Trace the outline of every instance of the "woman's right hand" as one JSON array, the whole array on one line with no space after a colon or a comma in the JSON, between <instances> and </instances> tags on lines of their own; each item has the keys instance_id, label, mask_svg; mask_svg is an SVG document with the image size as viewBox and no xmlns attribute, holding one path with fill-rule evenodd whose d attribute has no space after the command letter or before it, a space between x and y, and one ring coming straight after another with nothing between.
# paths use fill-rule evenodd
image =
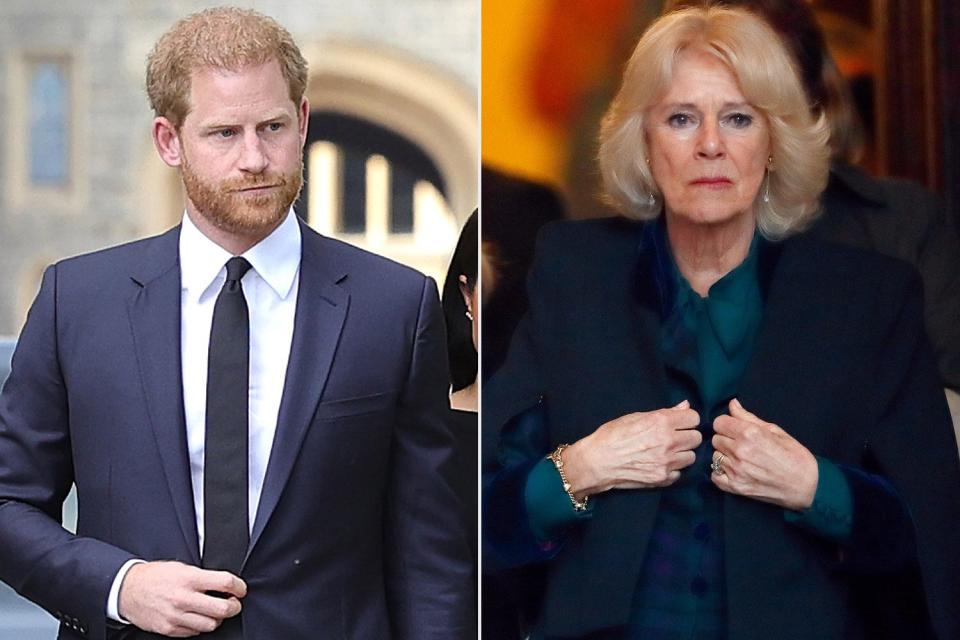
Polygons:
<instances>
[{"instance_id":1,"label":"woman's right hand","mask_svg":"<svg viewBox=\"0 0 960 640\"><path fill-rule=\"evenodd\" d=\"M565 474L573 492L578 499L615 488L622 489L654 488L670 485L680 477L680 470L695 462L694 450L702 443L702 434L696 429L700 422L699 416L686 400L674 407L625 415L601 425L596 431L566 448L562 454Z\"/></svg>"}]
</instances>

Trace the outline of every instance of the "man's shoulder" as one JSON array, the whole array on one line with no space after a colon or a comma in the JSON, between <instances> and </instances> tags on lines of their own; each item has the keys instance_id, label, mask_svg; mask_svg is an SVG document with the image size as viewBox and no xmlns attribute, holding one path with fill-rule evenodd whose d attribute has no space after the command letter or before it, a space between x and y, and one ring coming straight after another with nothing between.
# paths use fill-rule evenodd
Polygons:
<instances>
[{"instance_id":1,"label":"man's shoulder","mask_svg":"<svg viewBox=\"0 0 960 640\"><path fill-rule=\"evenodd\" d=\"M139 239L58 260L55 265L59 273L83 273L89 276L98 273L106 273L131 275L124 270L148 266L155 262L157 267L176 265L178 254L179 225L159 235Z\"/></svg>"},{"instance_id":2,"label":"man's shoulder","mask_svg":"<svg viewBox=\"0 0 960 640\"><path fill-rule=\"evenodd\" d=\"M944 209L938 196L918 183L898 178L875 178L856 166L839 165L832 168L830 180L822 198L824 213L811 230L820 236L843 243L869 247L887 254L908 258L916 254L931 233L944 233L946 221Z\"/></svg>"},{"instance_id":3,"label":"man's shoulder","mask_svg":"<svg viewBox=\"0 0 960 640\"><path fill-rule=\"evenodd\" d=\"M318 269L339 282L345 283L358 281L388 287L414 287L419 291L424 285L425 275L413 268L341 240L322 235L303 225L303 269Z\"/></svg>"}]
</instances>

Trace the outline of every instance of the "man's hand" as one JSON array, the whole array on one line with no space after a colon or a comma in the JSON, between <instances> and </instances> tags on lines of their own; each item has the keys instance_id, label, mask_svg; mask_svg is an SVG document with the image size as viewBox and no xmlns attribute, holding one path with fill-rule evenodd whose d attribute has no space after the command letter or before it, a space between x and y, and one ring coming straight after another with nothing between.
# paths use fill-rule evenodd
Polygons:
<instances>
[{"instance_id":1,"label":"man's hand","mask_svg":"<svg viewBox=\"0 0 960 640\"><path fill-rule=\"evenodd\" d=\"M650 488L668 486L680 478L680 470L695 462L695 450L703 440L697 428L701 419L686 400L674 407L647 412L627 414L600 426L596 431L567 448L563 454L565 472L572 489L578 498L615 488L624 489Z\"/></svg>"},{"instance_id":2,"label":"man's hand","mask_svg":"<svg viewBox=\"0 0 960 640\"><path fill-rule=\"evenodd\" d=\"M240 599L246 595L246 584L238 577L228 572L206 570L173 561L139 563L131 567L122 582L119 593L118 609L121 616L142 630L173 637L188 637L215 630L224 620L241 613ZM207 592L219 592L229 597L210 596Z\"/></svg>"}]
</instances>

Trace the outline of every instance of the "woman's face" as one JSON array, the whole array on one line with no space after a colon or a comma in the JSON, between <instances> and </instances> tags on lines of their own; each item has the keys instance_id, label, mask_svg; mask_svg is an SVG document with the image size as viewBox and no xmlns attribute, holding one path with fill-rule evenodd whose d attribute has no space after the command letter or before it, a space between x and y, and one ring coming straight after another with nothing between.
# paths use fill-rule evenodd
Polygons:
<instances>
[{"instance_id":1,"label":"woman's face","mask_svg":"<svg viewBox=\"0 0 960 640\"><path fill-rule=\"evenodd\" d=\"M770 151L769 129L764 114L746 102L731 71L716 57L699 50L687 50L681 53L674 68L674 77L665 94L648 110L646 131L650 167L653 177L663 196L667 217L702 224L715 224L729 222L742 216L754 217L753 204L762 183Z\"/></svg>"}]
</instances>

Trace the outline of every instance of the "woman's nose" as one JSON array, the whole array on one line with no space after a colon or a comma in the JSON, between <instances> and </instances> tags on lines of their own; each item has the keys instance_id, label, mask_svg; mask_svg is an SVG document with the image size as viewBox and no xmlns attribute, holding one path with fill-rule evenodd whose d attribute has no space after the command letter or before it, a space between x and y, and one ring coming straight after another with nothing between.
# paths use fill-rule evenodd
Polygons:
<instances>
[{"instance_id":1,"label":"woman's nose","mask_svg":"<svg viewBox=\"0 0 960 640\"><path fill-rule=\"evenodd\" d=\"M724 155L724 148L719 129L718 123L710 121L706 121L700 129L697 141L697 156L709 159L721 157Z\"/></svg>"}]
</instances>

